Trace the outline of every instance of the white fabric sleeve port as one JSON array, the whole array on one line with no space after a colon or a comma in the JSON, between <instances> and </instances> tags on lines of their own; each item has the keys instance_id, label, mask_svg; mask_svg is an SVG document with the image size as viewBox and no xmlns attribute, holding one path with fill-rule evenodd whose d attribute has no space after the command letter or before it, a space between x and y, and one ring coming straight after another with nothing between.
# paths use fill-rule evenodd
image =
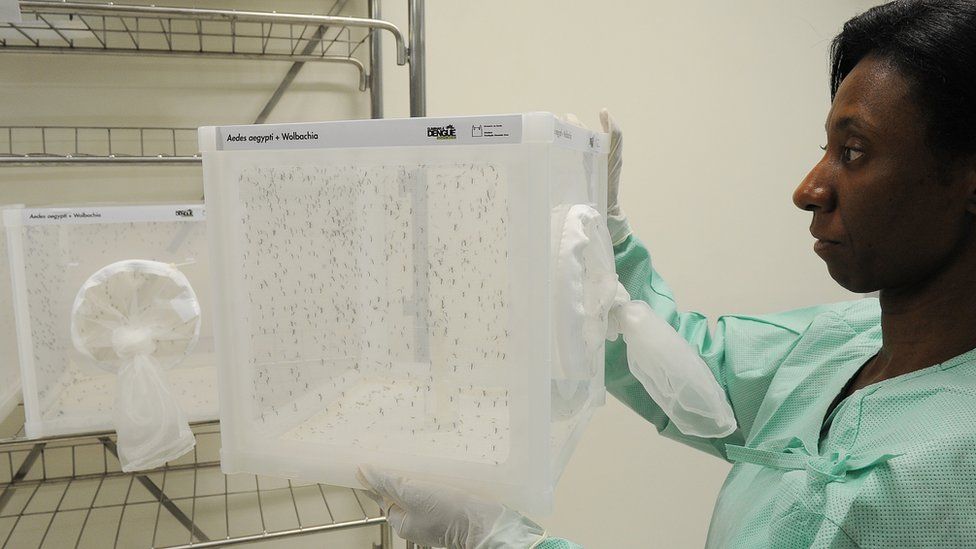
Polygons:
<instances>
[{"instance_id":1,"label":"white fabric sleeve port","mask_svg":"<svg viewBox=\"0 0 976 549\"><path fill-rule=\"evenodd\" d=\"M555 294L556 336L558 359L569 379L587 379L594 374L588 367L597 351L602 351L604 338L612 340L622 333L626 343L629 369L651 397L684 434L709 438L720 438L732 433L737 425L726 395L700 356L672 327L654 313L646 303L632 300L617 279L610 236L600 213L587 205L574 205L567 212L561 235L557 260L558 272Z\"/></svg>"},{"instance_id":2,"label":"white fabric sleeve port","mask_svg":"<svg viewBox=\"0 0 976 549\"><path fill-rule=\"evenodd\" d=\"M71 321L72 342L79 352L92 359L99 367L117 374L116 396L113 417L118 436L119 458L123 471L128 472L158 467L192 449L195 441L185 415L168 387L163 370L174 366L189 354L200 336L200 306L187 278L174 267L153 261L129 260L108 265L91 276L79 291L73 305Z\"/></svg>"},{"instance_id":3,"label":"white fabric sleeve port","mask_svg":"<svg viewBox=\"0 0 976 549\"><path fill-rule=\"evenodd\" d=\"M617 300L610 314L611 320L608 339L615 339L614 331L621 334L627 346L627 356L629 369L651 397L683 434L704 438L723 438L736 430L737 423L725 393L699 354L666 322L655 314L646 302L632 300L622 285L618 285Z\"/></svg>"},{"instance_id":4,"label":"white fabric sleeve port","mask_svg":"<svg viewBox=\"0 0 976 549\"><path fill-rule=\"evenodd\" d=\"M613 305L617 282L612 249L602 216L592 207L585 205L573 205L566 214L559 239L557 255L557 274L554 288L556 345L559 362L570 376L586 380L594 375L591 364L602 359L609 309Z\"/></svg>"}]
</instances>

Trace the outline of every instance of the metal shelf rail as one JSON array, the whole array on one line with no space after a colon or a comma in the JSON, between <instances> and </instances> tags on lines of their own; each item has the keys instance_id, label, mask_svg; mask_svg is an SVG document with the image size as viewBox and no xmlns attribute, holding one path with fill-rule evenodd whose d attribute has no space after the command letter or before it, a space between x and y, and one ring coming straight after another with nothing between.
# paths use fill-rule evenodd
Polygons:
<instances>
[{"instance_id":1,"label":"metal shelf rail","mask_svg":"<svg viewBox=\"0 0 976 549\"><path fill-rule=\"evenodd\" d=\"M199 548L275 539L316 532L369 527L381 527L381 548L391 548L392 538L382 512L369 497L357 490L250 475L223 475L219 468L219 424L211 422L193 425L198 443L194 451L162 468L136 474L121 473L112 433L29 440L16 438L0 441L0 547L108 547Z\"/></svg>"},{"instance_id":2,"label":"metal shelf rail","mask_svg":"<svg viewBox=\"0 0 976 549\"><path fill-rule=\"evenodd\" d=\"M407 64L407 52L404 37L396 25L379 19L334 16L188 8L48 1L20 1L23 23L7 23L0 27L0 52L21 53L93 54L254 59L300 62L333 62L350 64L358 69L360 90L365 91L370 83L367 68L353 55L369 40L372 32L389 32L396 42L397 64Z\"/></svg>"},{"instance_id":3,"label":"metal shelf rail","mask_svg":"<svg viewBox=\"0 0 976 549\"><path fill-rule=\"evenodd\" d=\"M129 127L13 126L0 126L0 165L43 165L73 163L199 164L202 160L197 152L197 128Z\"/></svg>"}]
</instances>

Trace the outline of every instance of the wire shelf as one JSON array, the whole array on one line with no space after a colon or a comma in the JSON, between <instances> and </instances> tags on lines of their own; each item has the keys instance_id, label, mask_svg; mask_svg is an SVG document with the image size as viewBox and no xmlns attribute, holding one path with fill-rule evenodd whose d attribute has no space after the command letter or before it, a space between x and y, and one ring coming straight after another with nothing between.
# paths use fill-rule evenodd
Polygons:
<instances>
[{"instance_id":1,"label":"wire shelf","mask_svg":"<svg viewBox=\"0 0 976 549\"><path fill-rule=\"evenodd\" d=\"M197 443L194 451L158 469L136 474L122 473L116 454L114 434L83 435L34 441L14 440L0 441L0 547L110 547L196 548L221 546L333 530L379 526L387 530L382 512L368 496L357 490L250 475L223 475L219 468L219 426L214 422L193 425ZM389 530L383 531L382 539L389 546Z\"/></svg>"},{"instance_id":2,"label":"wire shelf","mask_svg":"<svg viewBox=\"0 0 976 549\"><path fill-rule=\"evenodd\" d=\"M20 1L23 22L0 24L0 52L22 53L100 54L123 55L258 59L298 62L333 62L350 64L359 71L360 89L365 90L369 84L367 69L355 56L374 32L388 32L395 38L398 65L407 64L407 50L403 35L396 25L384 20L330 15L295 14L153 6L139 6L57 1Z\"/></svg>"},{"instance_id":3,"label":"wire shelf","mask_svg":"<svg viewBox=\"0 0 976 549\"><path fill-rule=\"evenodd\" d=\"M197 128L129 127L13 126L0 126L0 166L81 163L199 164L201 159L198 153Z\"/></svg>"}]
</instances>

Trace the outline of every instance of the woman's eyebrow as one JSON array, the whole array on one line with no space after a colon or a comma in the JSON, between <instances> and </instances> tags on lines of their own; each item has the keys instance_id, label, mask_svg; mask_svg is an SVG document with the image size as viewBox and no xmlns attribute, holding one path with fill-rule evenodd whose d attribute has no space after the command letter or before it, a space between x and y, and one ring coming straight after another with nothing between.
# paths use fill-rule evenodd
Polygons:
<instances>
[{"instance_id":1,"label":"woman's eyebrow","mask_svg":"<svg viewBox=\"0 0 976 549\"><path fill-rule=\"evenodd\" d=\"M843 116L835 121L833 125L836 131L841 131L851 129L868 132L873 132L874 128L872 125L862 118L857 116ZM825 131L829 132L830 130L825 122Z\"/></svg>"}]
</instances>

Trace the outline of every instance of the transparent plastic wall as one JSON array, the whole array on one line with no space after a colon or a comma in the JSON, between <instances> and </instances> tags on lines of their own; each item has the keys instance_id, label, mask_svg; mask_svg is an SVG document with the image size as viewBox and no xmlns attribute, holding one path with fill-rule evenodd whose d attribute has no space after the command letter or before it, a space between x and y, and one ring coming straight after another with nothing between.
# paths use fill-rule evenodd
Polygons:
<instances>
[{"instance_id":1,"label":"transparent plastic wall","mask_svg":"<svg viewBox=\"0 0 976 549\"><path fill-rule=\"evenodd\" d=\"M79 289L90 276L103 267L120 260L147 259L173 264L186 275L200 300L204 326L196 349L182 364L166 372L171 389L191 421L217 418L217 382L210 315L210 282L204 210L200 203L187 205L102 206L40 209L8 208L3 211L14 300L27 436L36 437L113 429L112 416L115 394L115 374L102 369L74 349L71 341L70 322L72 307Z\"/></svg>"},{"instance_id":2,"label":"transparent plastic wall","mask_svg":"<svg viewBox=\"0 0 976 549\"><path fill-rule=\"evenodd\" d=\"M18 362L16 325L15 327L13 299L7 250L7 236L0 231L0 421L6 418L21 401L20 372Z\"/></svg>"},{"instance_id":3,"label":"transparent plastic wall","mask_svg":"<svg viewBox=\"0 0 976 549\"><path fill-rule=\"evenodd\" d=\"M250 472L357 487L355 468L366 463L412 477L445 481L494 497L527 511L545 512L551 506L552 490L595 406L604 403L602 352L584 368L567 368L554 357L552 283L559 232L569 205L584 204L605 211L606 136L565 125L548 113L517 115L202 128L200 135L212 247L221 399L222 465L226 472Z\"/></svg>"}]
</instances>

